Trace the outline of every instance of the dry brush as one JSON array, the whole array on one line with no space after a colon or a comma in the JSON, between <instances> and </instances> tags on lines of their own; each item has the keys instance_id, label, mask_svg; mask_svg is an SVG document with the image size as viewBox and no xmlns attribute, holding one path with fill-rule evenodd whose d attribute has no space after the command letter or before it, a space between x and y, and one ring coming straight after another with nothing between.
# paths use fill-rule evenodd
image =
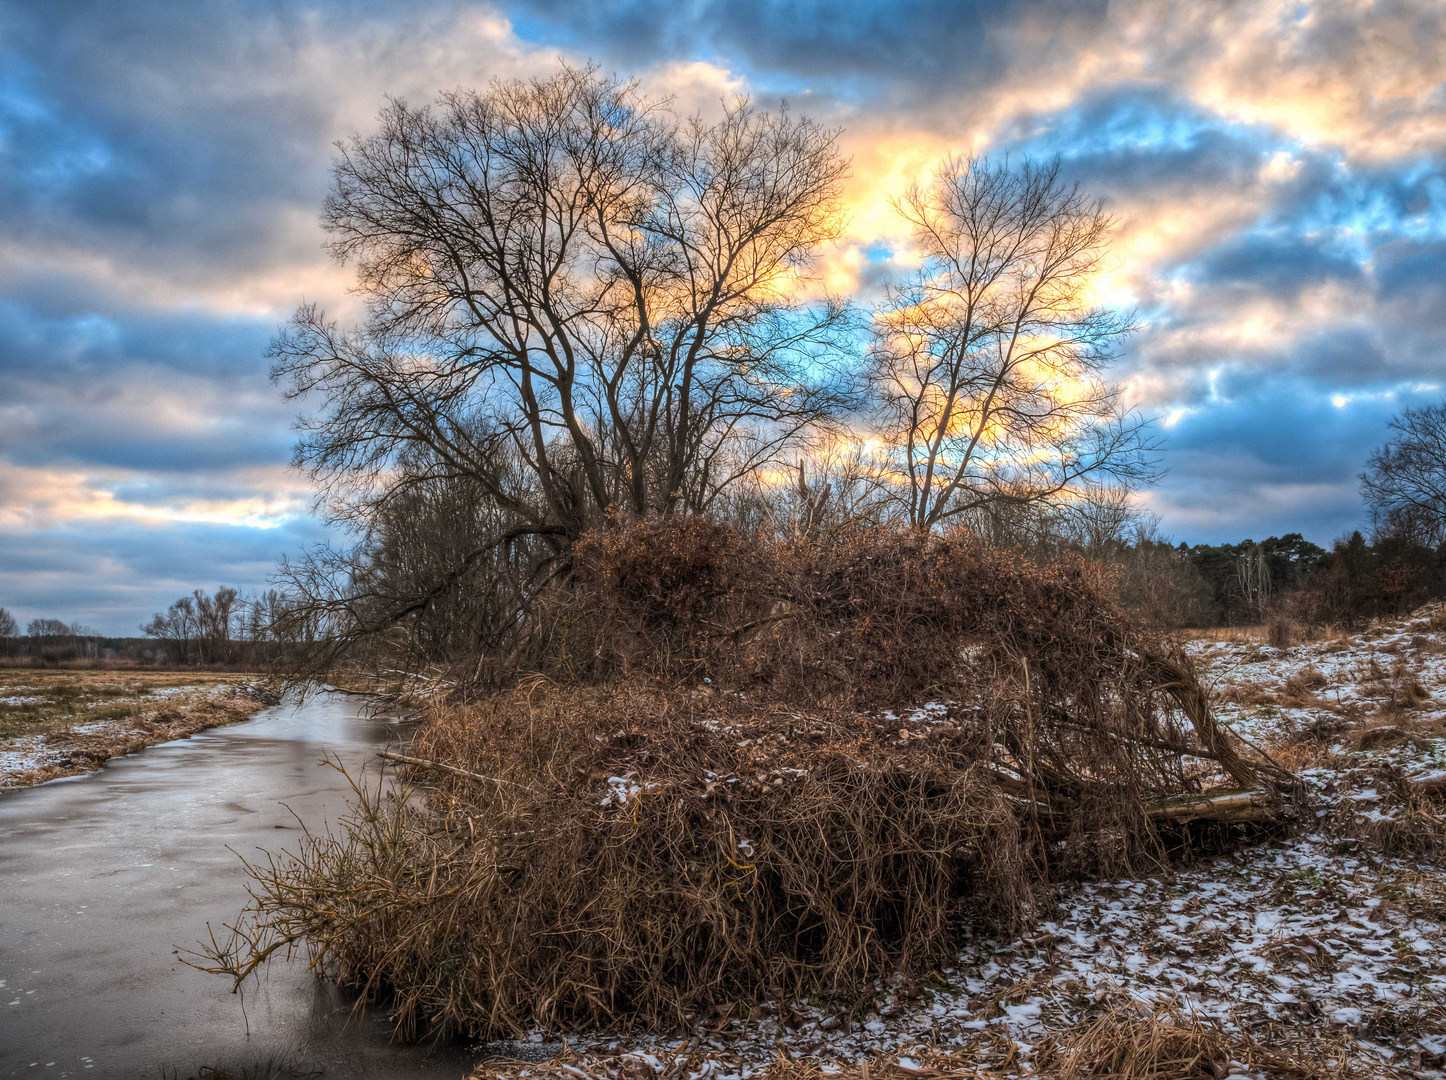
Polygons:
<instances>
[{"instance_id":1,"label":"dry brush","mask_svg":"<svg viewBox=\"0 0 1446 1080\"><path fill-rule=\"evenodd\" d=\"M1272 813L1275 796L1263 772L1214 723L1189 663L1136 626L1083 561L1039 565L959 536L869 532L820 543L763 542L704 518L649 519L586 539L575 547L571 578L535 616L535 671L504 692L429 703L404 767L428 788L364 789L339 832L308 837L301 849L252 866L254 904L203 963L241 979L276 950L305 946L340 981L393 998L405 1026L441 1024L484 1035L585 1026L679 1027L732 1016L766 999L826 996L847 1010L876 978L897 970L921 974L947 961L961 924L1025 921L1040 886L1055 879L1167 863L1199 818L1250 822Z\"/></svg>"}]
</instances>

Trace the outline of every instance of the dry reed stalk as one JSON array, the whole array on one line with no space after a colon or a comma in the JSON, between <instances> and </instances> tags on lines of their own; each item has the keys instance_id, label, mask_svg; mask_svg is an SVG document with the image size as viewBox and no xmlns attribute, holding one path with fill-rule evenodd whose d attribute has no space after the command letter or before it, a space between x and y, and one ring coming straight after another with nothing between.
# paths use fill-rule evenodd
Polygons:
<instances>
[{"instance_id":1,"label":"dry reed stalk","mask_svg":"<svg viewBox=\"0 0 1446 1080\"><path fill-rule=\"evenodd\" d=\"M1317 1080L1323 1076L1318 1063L1304 1063L1289 1054L1226 1033L1211 1020L1170 999L1151 1007L1134 1000L1115 1004L1100 1015L1080 1022L1052 1037L1038 1049L1033 1063L1041 1075L1067 1080L1108 1076L1112 1080L1219 1080L1231 1073L1237 1061L1250 1070L1262 1070L1274 1080Z\"/></svg>"}]
</instances>

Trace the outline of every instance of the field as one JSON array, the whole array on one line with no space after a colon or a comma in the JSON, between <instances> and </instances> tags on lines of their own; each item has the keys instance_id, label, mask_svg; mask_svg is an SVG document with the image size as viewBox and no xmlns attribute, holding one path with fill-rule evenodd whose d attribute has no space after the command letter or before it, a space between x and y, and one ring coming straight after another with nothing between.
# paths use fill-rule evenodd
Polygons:
<instances>
[{"instance_id":1,"label":"field","mask_svg":"<svg viewBox=\"0 0 1446 1080\"><path fill-rule=\"evenodd\" d=\"M1263 631L1198 636L1186 646L1202 669L1221 720L1297 772L1302 784L1289 825L1167 875L1061 886L1024 937L963 938L956 962L925 979L880 983L845 1016L814 1001L782 1001L748 1011L723 1012L685 1038L574 1037L560 1047L551 1033L535 1032L530 1045L496 1046L500 1058L478 1066L475 1077L674 1078L885 1078L1110 1076L1120 1078L1446 1077L1446 885L1439 866L1446 834L1446 621L1437 609L1398 622L1281 649L1266 644Z\"/></svg>"},{"instance_id":2,"label":"field","mask_svg":"<svg viewBox=\"0 0 1446 1080\"><path fill-rule=\"evenodd\" d=\"M232 674L185 672L144 672L129 670L42 670L0 669L0 788L19 787L92 771L111 758L219 725L246 719L264 705L250 681Z\"/></svg>"}]
</instances>

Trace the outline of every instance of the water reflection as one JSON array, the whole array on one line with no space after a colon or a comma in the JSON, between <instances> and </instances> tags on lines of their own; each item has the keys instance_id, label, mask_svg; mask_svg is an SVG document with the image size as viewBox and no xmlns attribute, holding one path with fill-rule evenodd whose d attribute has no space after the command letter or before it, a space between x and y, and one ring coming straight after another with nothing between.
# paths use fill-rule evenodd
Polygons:
<instances>
[{"instance_id":1,"label":"water reflection","mask_svg":"<svg viewBox=\"0 0 1446 1080\"><path fill-rule=\"evenodd\" d=\"M235 916L246 895L237 855L286 846L299 832L297 817L314 827L343 813L349 788L343 775L319 763L328 753L351 769L375 768L374 750L397 733L397 718L362 717L353 701L332 695L267 711L251 721L143 751L88 777L0 795L0 1075L131 1076L191 1075L202 1066L240 1068L275 1058L332 1075L388 1078L462 1076L475 1056L459 1047L392 1046L384 1015L355 1016L345 995L307 973L305 958L273 963L237 997L227 981L186 967L176 954Z\"/></svg>"}]
</instances>

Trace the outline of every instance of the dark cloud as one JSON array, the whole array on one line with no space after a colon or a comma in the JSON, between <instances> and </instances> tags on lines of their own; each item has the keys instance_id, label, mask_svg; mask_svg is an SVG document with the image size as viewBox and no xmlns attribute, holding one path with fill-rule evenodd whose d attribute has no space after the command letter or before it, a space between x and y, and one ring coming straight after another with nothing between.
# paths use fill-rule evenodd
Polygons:
<instances>
[{"instance_id":1,"label":"dark cloud","mask_svg":"<svg viewBox=\"0 0 1446 1080\"><path fill-rule=\"evenodd\" d=\"M0 377L48 376L54 378L87 379L137 363L200 376L265 377L270 365L265 353L278 325L275 319L135 311L114 302L84 306L67 303L61 311L50 312L14 299L0 302Z\"/></svg>"},{"instance_id":2,"label":"dark cloud","mask_svg":"<svg viewBox=\"0 0 1446 1080\"><path fill-rule=\"evenodd\" d=\"M325 539L320 527L304 517L285 527L265 530L216 525L185 525L161 529L126 525L52 528L22 533L0 531L0 602L23 624L32 618L51 617L80 622L108 635L136 635L138 625L151 614L198 586L211 590L224 583L248 593L264 589L280 557Z\"/></svg>"},{"instance_id":3,"label":"dark cloud","mask_svg":"<svg viewBox=\"0 0 1446 1080\"><path fill-rule=\"evenodd\" d=\"M178 9L172 5L41 3L10 6L4 25L7 60L15 61L0 108L5 137L0 164L0 194L12 209L3 230L11 240L66 244L164 259L193 271L209 267L261 269L294 245L294 222L277 213L288 206L312 216L325 184L325 152L332 103L306 95L286 74L300 64L318 29L299 13L251 12L229 3Z\"/></svg>"},{"instance_id":4,"label":"dark cloud","mask_svg":"<svg viewBox=\"0 0 1446 1080\"><path fill-rule=\"evenodd\" d=\"M1360 263L1299 235L1266 235L1254 234L1240 237L1210 252L1189 266L1189 276L1194 282L1263 291L1286 300L1294 298L1307 288L1329 282L1360 290L1366 274Z\"/></svg>"},{"instance_id":5,"label":"dark cloud","mask_svg":"<svg viewBox=\"0 0 1446 1080\"><path fill-rule=\"evenodd\" d=\"M50 318L21 303L0 304L0 452L12 462L35 466L60 463L172 472L262 465L286 460L290 441L287 423L293 411L268 384L265 350L275 328L271 321L90 312Z\"/></svg>"},{"instance_id":6,"label":"dark cloud","mask_svg":"<svg viewBox=\"0 0 1446 1080\"><path fill-rule=\"evenodd\" d=\"M1431 396L1402 392L1334 403L1314 384L1293 379L1224 379L1226 396L1204 403L1163 433L1169 470L1150 502L1166 519L1167 531L1190 542L1220 542L1300 531L1316 543L1327 544L1335 537L1366 524L1359 497L1357 477L1371 451L1384 440L1387 420L1400 408L1432 400Z\"/></svg>"},{"instance_id":7,"label":"dark cloud","mask_svg":"<svg viewBox=\"0 0 1446 1080\"><path fill-rule=\"evenodd\" d=\"M1266 133L1233 123L1190 102L1174 88L1154 82L1127 81L1090 90L1063 110L1021 112L1001 128L990 151L1025 154L1038 158L1060 156L1070 178L1092 190L1122 198L1142 192L1154 194L1162 189L1210 189L1231 184L1252 183L1271 145Z\"/></svg>"},{"instance_id":8,"label":"dark cloud","mask_svg":"<svg viewBox=\"0 0 1446 1080\"><path fill-rule=\"evenodd\" d=\"M1146 389L1145 408L1175 421L1165 432L1170 470L1152 496L1167 531L1190 541L1301 531L1322 542L1361 522L1354 475L1400 405L1436 399L1446 378L1446 102L1440 5L1379 4L1368 20L1337 0L1311 0L1312 19L1262 5L913 0L867 3L743 0L407 4L399 0L227 0L185 7L163 0L0 0L0 524L0 602L24 618L54 615L121 632L195 585L261 585L278 555L320 536L319 527L287 510L259 515L264 528L202 522L207 505L295 502L295 481L286 477L291 411L267 382L264 351L277 323L302 299L344 306L344 280L324 258L317 219L335 139L367 126L387 93L428 101L438 90L545 66L559 51L644 74L702 59L720 66L766 101L785 97L860 135L920 133L935 145L1051 156L1120 218L1120 252L1145 325L1119 368ZM155 520L38 508L50 474L97 498L158 512ZM860 277L865 296L899 272L886 247L869 247Z\"/></svg>"},{"instance_id":9,"label":"dark cloud","mask_svg":"<svg viewBox=\"0 0 1446 1080\"><path fill-rule=\"evenodd\" d=\"M1020 2L1013 0L906 0L891 3L831 2L824 0L696 0L682 5L661 0L639 0L603 5L577 0L531 0L519 6L607 58L630 65L653 63L661 58L721 56L746 71L809 83L866 89L887 94L905 87L923 93L987 86L1020 59L1009 47L1010 34L1027 20L1047 27L1034 47L1052 51L1065 42L1076 48L1107 25L1108 0Z\"/></svg>"}]
</instances>

